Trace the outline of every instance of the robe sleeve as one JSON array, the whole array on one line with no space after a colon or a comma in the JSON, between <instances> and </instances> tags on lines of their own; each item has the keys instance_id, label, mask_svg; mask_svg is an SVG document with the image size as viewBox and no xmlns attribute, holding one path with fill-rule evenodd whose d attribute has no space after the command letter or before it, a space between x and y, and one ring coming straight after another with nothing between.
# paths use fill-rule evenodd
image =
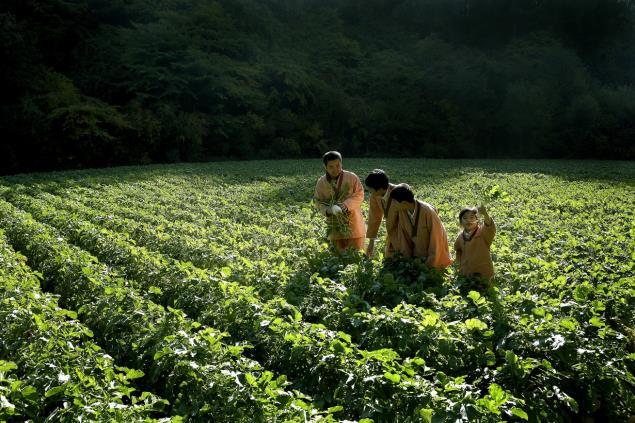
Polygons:
<instances>
[{"instance_id":1,"label":"robe sleeve","mask_svg":"<svg viewBox=\"0 0 635 423\"><path fill-rule=\"evenodd\" d=\"M462 248L460 240L461 234L460 232L456 239L454 244L455 256L455 261L458 265L459 269L460 267L461 258L463 251L462 253Z\"/></svg>"},{"instance_id":2,"label":"robe sleeve","mask_svg":"<svg viewBox=\"0 0 635 423\"><path fill-rule=\"evenodd\" d=\"M484 223L481 230L481 233L484 240L488 246L492 246L491 245L495 236L496 230L496 226L494 221L490 217L491 221L491 223L492 224L488 225Z\"/></svg>"},{"instance_id":3,"label":"robe sleeve","mask_svg":"<svg viewBox=\"0 0 635 423\"><path fill-rule=\"evenodd\" d=\"M326 210L327 206L322 203L328 200L328 199L324 192L324 185L321 178L319 178L316 184L314 198L314 205L322 215L326 215Z\"/></svg>"},{"instance_id":4,"label":"robe sleeve","mask_svg":"<svg viewBox=\"0 0 635 423\"><path fill-rule=\"evenodd\" d=\"M364 200L364 191L358 176L351 173L352 181L350 194L343 202L347 209L351 210L360 208Z\"/></svg>"},{"instance_id":5,"label":"robe sleeve","mask_svg":"<svg viewBox=\"0 0 635 423\"><path fill-rule=\"evenodd\" d=\"M378 203L382 200L380 198L371 196L369 199L369 211L367 229L366 238L376 238L378 233L379 229L383 216L383 211L381 205Z\"/></svg>"},{"instance_id":6,"label":"robe sleeve","mask_svg":"<svg viewBox=\"0 0 635 423\"><path fill-rule=\"evenodd\" d=\"M446 231L441 220L434 210L430 209L426 213L425 219L420 220L421 223L428 226L430 234L430 240L428 248L428 256L426 262L427 266L433 268L444 268L453 263L449 253L449 249Z\"/></svg>"}]
</instances>

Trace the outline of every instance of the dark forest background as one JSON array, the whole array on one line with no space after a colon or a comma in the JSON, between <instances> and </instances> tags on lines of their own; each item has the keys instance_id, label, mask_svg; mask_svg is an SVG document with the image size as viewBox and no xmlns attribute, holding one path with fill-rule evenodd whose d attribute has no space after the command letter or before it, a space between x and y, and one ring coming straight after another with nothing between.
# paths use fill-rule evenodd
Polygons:
<instances>
[{"instance_id":1,"label":"dark forest background","mask_svg":"<svg viewBox=\"0 0 635 423\"><path fill-rule=\"evenodd\" d=\"M319 157L326 149L338 149L348 156L380 156L635 159L635 1L598 0L0 0L0 93L0 173L124 164L242 158Z\"/></svg>"}]
</instances>

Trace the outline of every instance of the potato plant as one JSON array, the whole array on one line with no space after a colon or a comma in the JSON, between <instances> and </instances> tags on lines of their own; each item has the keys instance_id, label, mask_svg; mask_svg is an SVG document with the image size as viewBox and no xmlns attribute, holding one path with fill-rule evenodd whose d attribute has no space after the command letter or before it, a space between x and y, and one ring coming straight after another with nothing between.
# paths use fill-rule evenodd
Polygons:
<instances>
[{"instance_id":1,"label":"potato plant","mask_svg":"<svg viewBox=\"0 0 635 423\"><path fill-rule=\"evenodd\" d=\"M492 249L497 276L494 288L485 291L458 276L454 266L441 275L425 268L420 260L383 260L380 254L371 259L359 254L332 255L324 236L326 225L310 205L315 182L322 171L320 161L270 161L185 164L22 175L3 178L0 195L33 217L4 205L1 223L13 248L27 256L29 265L42 274L42 289L60 295L60 303L94 333L92 340L112 356L118 365L142 370L145 375L131 382L138 392L147 391L167 402L164 416L203 419L213 411L224 417L247 410L264 419L337 419L373 421L628 421L635 407L635 232L633 228L635 169L631 162L469 161L348 159L343 166L363 177L372 168L384 168L394 182L409 182L419 198L436 206L452 243L459 229L457 215L462 206L484 203L499 227ZM206 364L211 373L182 366L175 351L194 351L200 367ZM250 385L251 377L238 378L238 386L223 378L221 363L257 379L259 388ZM217 394L193 386L220 376ZM86 279L108 280L109 294L86 283ZM218 411L209 395L227 397ZM23 377L11 368L5 376L13 381ZM383 226L376 252L382 252ZM166 384L173 374L181 384ZM14 395L14 410L24 410ZM274 385L281 395L267 395ZM232 396L232 389L251 397Z\"/></svg>"},{"instance_id":2,"label":"potato plant","mask_svg":"<svg viewBox=\"0 0 635 423\"><path fill-rule=\"evenodd\" d=\"M77 313L59 307L55 297L40 290L40 275L25 264L26 258L14 251L8 244L3 232L0 232L0 318L3 323L0 327L0 395L2 399L1 419L28 418L38 420L83 420L100 421L121 420L156 420L168 402L149 392L141 392L134 381L144 375L142 371L118 366L93 340L92 331L77 320Z\"/></svg>"},{"instance_id":3,"label":"potato plant","mask_svg":"<svg viewBox=\"0 0 635 423\"><path fill-rule=\"evenodd\" d=\"M68 239L95 253L101 259L130 277L129 281L142 289L159 296L159 301L167 306L179 307L202 322L228 331L238 341L248 341L254 345L255 357L276 371L286 371L297 388L315 396L319 403L335 408L341 403L349 415L373 416L384 419L388 416L408 418L420 408L425 397L431 395L435 389L445 389L446 381L432 377L434 369L422 366L421 358L412 357L403 362L393 350L375 354L357 349L347 334L335 331L321 325L303 323L301 313L280 298L263 303L251 289L234 283L226 283L206 271L135 246L128 238L103 228L99 229L75 215L67 214L59 209L48 208L35 198L16 195L11 197L12 201L30 211L39 219L59 227ZM401 409L387 406L402 400ZM365 404L371 399L376 405L368 410ZM463 388L456 391L471 390L468 385L464 384ZM362 379L367 383L354 383Z\"/></svg>"}]
</instances>

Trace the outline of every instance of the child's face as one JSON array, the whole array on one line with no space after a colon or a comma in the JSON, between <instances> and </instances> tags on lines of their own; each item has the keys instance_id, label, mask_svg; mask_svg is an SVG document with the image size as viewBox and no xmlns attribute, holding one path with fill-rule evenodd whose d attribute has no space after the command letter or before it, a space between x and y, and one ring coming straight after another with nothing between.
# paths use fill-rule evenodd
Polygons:
<instances>
[{"instance_id":1,"label":"child's face","mask_svg":"<svg viewBox=\"0 0 635 423\"><path fill-rule=\"evenodd\" d=\"M475 229L478 224L478 219L476 213L471 211L467 211L469 212L464 213L461 218L461 224L463 228L469 231Z\"/></svg>"}]
</instances>

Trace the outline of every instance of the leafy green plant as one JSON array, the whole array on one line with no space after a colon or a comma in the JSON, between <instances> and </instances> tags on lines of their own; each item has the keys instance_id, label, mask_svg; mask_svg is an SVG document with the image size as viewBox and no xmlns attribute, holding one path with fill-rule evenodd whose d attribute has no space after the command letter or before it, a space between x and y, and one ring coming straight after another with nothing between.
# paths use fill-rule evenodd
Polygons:
<instances>
[{"instance_id":1,"label":"leafy green plant","mask_svg":"<svg viewBox=\"0 0 635 423\"><path fill-rule=\"evenodd\" d=\"M0 358L10 358L13 362L0 361L0 391L3 401L1 418L20 417L42 420L82 420L105 421L114 419L137 420L156 420L168 403L150 392L141 392L134 380L143 376L143 372L118 366L92 339L92 331L77 321L75 312L59 308L55 297L41 292L39 280L41 275L27 267L24 256L13 252L3 234L0 230L0 316L4 324L0 327ZM22 377L15 379L14 371Z\"/></svg>"},{"instance_id":2,"label":"leafy green plant","mask_svg":"<svg viewBox=\"0 0 635 423\"><path fill-rule=\"evenodd\" d=\"M629 192L633 170L625 163L528 162L450 162L406 160L351 160L347 166L369 169L382 166L394 179L410 181L418 196L436 205L452 240L458 207L486 200L499 229L492 250L497 276L489 290L465 282L452 267L444 274L435 274L416 260L371 260L360 254L333 256L322 243L323 220L315 218L308 204L314 181L303 161L262 162L164 166L7 177L0 193L39 220L55 226L64 238L95 255L109 276L125 276L119 296L129 288L139 296L125 310L146 310L148 301L172 308L159 332L165 337L171 324L186 326L196 321L228 333L219 342L243 348L235 357L257 360L263 370L250 373L255 377L271 373L271 381L288 392L300 391L313 397L313 403L299 394L294 402L316 410L315 419L332 412L341 418L383 421L528 420L533 421L624 420L634 407L633 372L635 301L630 210L635 207ZM169 351L182 351L186 338L176 336L161 344L154 335L131 351L115 335L128 326L113 325L109 336L93 328L98 318L120 322L122 313L110 314L105 303L91 313L94 337L123 365L142 369L146 375L135 382L168 399L182 393L176 384L168 397L155 387L170 367L181 378L187 370ZM42 263L43 287L56 290L56 268L37 256L29 257L34 265ZM146 371L158 344L165 346L163 374ZM63 301L77 294L69 282ZM84 308L65 305L83 319ZM11 219L0 223L9 230ZM84 275L79 267L73 275Z\"/></svg>"}]
</instances>

